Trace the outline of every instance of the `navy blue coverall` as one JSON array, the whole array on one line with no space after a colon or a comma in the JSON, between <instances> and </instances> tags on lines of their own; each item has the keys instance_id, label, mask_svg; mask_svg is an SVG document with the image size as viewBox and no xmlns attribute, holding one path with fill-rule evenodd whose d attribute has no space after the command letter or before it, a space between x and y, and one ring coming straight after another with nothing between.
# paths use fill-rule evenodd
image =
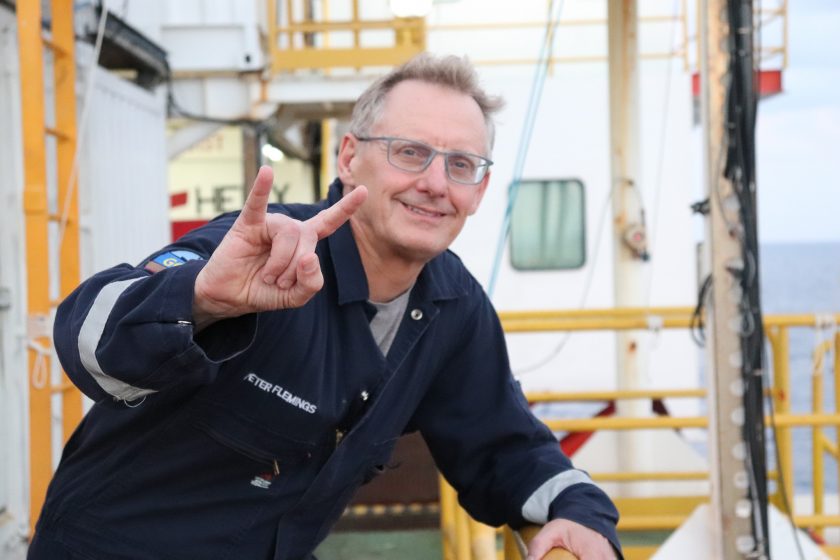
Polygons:
<instances>
[{"instance_id":1,"label":"navy blue coverall","mask_svg":"<svg viewBox=\"0 0 840 560\"><path fill-rule=\"evenodd\" d=\"M499 319L482 289L454 254L446 251L426 265L411 292L406 314L386 358L371 337L367 282L349 223L318 244L317 251L325 279L325 287L301 308L253 314L216 323L196 335L191 312L195 277L234 221L236 215L226 215L185 236L138 267L122 264L92 276L61 304L56 317L55 344L62 364L71 378L95 403L67 444L49 491L29 558L55 546L86 559L307 559L332 527L359 486L382 470L399 435L420 429L442 473L458 491L460 501L475 518L491 525L539 523L562 516L601 532L617 548L615 507L582 471L575 470L548 429L533 417L511 372ZM269 210L305 220L341 197L341 183L334 182L327 201L312 205L270 205Z\"/></svg>"}]
</instances>

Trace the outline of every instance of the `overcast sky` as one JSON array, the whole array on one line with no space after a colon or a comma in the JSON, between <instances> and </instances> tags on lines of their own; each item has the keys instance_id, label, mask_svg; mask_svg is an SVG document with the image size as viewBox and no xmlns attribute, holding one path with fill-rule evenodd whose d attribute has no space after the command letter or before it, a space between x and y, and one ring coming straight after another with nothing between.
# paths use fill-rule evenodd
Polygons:
<instances>
[{"instance_id":1,"label":"overcast sky","mask_svg":"<svg viewBox=\"0 0 840 560\"><path fill-rule=\"evenodd\" d=\"M840 0L794 0L789 3L789 66L783 73L783 93L760 102L758 120L758 180L759 228L761 239L767 242L792 241L840 241L840 54Z\"/></svg>"}]
</instances>

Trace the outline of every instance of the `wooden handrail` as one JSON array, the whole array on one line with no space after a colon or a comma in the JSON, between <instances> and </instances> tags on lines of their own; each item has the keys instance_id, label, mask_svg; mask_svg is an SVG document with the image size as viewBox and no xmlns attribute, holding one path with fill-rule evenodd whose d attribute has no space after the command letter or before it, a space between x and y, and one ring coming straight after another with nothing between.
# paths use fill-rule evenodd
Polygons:
<instances>
[{"instance_id":1,"label":"wooden handrail","mask_svg":"<svg viewBox=\"0 0 840 560\"><path fill-rule=\"evenodd\" d=\"M554 548L540 560L578 560L577 556L564 549ZM541 528L538 526L529 526L519 531L523 539L527 544L534 538Z\"/></svg>"}]
</instances>

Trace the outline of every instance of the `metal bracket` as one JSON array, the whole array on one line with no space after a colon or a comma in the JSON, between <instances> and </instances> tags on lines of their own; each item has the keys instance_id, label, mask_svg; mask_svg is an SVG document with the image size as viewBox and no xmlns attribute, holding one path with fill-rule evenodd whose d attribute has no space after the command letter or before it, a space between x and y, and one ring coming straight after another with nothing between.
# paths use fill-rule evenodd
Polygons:
<instances>
[{"instance_id":1,"label":"metal bracket","mask_svg":"<svg viewBox=\"0 0 840 560\"><path fill-rule=\"evenodd\" d=\"M11 292L8 288L0 287L0 310L7 309L11 307Z\"/></svg>"}]
</instances>

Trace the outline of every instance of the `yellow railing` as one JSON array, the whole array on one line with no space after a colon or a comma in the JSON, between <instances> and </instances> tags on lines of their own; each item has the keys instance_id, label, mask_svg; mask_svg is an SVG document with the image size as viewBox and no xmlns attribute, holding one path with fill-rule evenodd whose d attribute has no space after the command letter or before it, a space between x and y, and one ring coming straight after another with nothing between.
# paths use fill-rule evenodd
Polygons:
<instances>
[{"instance_id":1,"label":"yellow railing","mask_svg":"<svg viewBox=\"0 0 840 560\"><path fill-rule=\"evenodd\" d=\"M502 529L502 550L497 545L498 530L475 521L458 505L455 490L441 477L440 482L440 507L443 560L525 560L523 550L535 535L539 527L526 527L517 534L509 528ZM576 556L566 550L554 549L542 560L576 560Z\"/></svg>"},{"instance_id":2,"label":"yellow railing","mask_svg":"<svg viewBox=\"0 0 840 560\"><path fill-rule=\"evenodd\" d=\"M359 0L323 0L319 2L299 4L291 0L267 0L268 37L273 72L344 67L355 68L395 65L426 49L427 35L469 34L474 37L481 33L494 34L505 31L530 30L540 32L549 24L568 29L592 29L594 38L607 23L607 19L601 16L563 17L558 21L516 19L515 14L507 14L504 20L485 20L428 24L423 17L380 19L362 18ZM639 54L644 59L682 58L685 71L696 71L698 57L692 60L691 53L700 48L696 33L691 33L689 24L690 0L681 0L679 8L673 13L645 14L638 19L641 26L673 25L673 45ZM761 43L758 58L760 67L786 68L788 61L788 35L787 0L773 0L755 13L755 24L760 29ZM551 57L549 64L601 62L607 59L605 52L595 51L587 53L559 53ZM492 59L473 52L471 58L474 64L490 66L507 65L532 65L538 62L536 58L508 58ZM377 46L363 46L362 35L380 35ZM392 32L393 42L382 46L381 35L384 30ZM439 15L446 17L447 6L436 7ZM347 12L344 18L336 19L334 14L342 9Z\"/></svg>"},{"instance_id":3,"label":"yellow railing","mask_svg":"<svg viewBox=\"0 0 840 560\"><path fill-rule=\"evenodd\" d=\"M840 378L840 335L833 326L840 323L840 314L825 316L799 314L765 316L764 321L772 357L773 385L765 389L772 398L775 412L765 418L765 423L775 429L782 478L777 470L768 472L768 478L777 482L771 501L784 512L794 502L794 460L792 434L793 428L810 428L814 445L811 458L813 509L811 514L793 515L794 523L821 536L822 528L840 526L840 515L825 514L824 456L827 452L836 460L840 459L840 428L833 441L823 432L824 428L839 426ZM691 307L675 308L639 308L563 311L505 312L499 314L505 332L594 331L656 328L685 329L691 325ZM623 531L651 531L672 530L679 526L698 505L709 500L707 496L666 496L649 498L619 498L615 500L621 515L619 529ZM457 505L453 490L441 482L441 520L445 560L485 560L490 543L495 543L496 532L474 522ZM814 351L811 381L812 399L811 412L794 414L791 409L791 384L789 332L790 328L813 328L820 335ZM569 431L708 428L708 418L704 416L676 417L661 416L640 418L604 417L580 419L548 419L544 422L554 431ZM706 398L705 389L657 389L644 390L528 393L529 402L603 401L646 398ZM708 481L708 472L658 472L591 472L592 478L599 481L622 482L649 481ZM830 411L825 411L823 381L826 368L833 358L834 402ZM656 549L650 546L631 546L625 551L627 560L649 558ZM834 558L840 558L840 547L826 545L823 550Z\"/></svg>"},{"instance_id":4,"label":"yellow railing","mask_svg":"<svg viewBox=\"0 0 840 560\"><path fill-rule=\"evenodd\" d=\"M330 13L335 13L335 8L330 10L328 1L322 1L317 12L311 8L318 3L299 5L291 1L267 0L268 40L272 73L308 69L327 69L341 67L354 68L398 65L426 49L425 19L420 17L381 19L368 19L361 16L359 0L344 0L341 4L345 9L349 7L349 15L341 20L331 18ZM379 34L378 46L365 46L363 39L364 34ZM392 42L382 46L381 35L383 31L392 33Z\"/></svg>"}]
</instances>

